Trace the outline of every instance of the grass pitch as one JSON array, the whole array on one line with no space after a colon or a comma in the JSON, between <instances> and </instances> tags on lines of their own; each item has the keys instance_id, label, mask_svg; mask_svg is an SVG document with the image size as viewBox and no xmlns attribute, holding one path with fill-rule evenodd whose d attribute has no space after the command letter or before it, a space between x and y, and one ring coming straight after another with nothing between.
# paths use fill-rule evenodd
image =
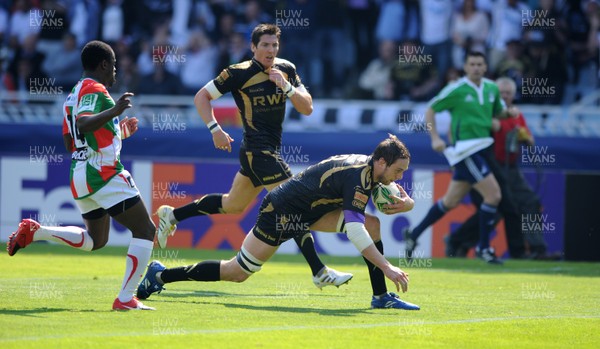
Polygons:
<instances>
[{"instance_id":1,"label":"grass pitch","mask_svg":"<svg viewBox=\"0 0 600 349\"><path fill-rule=\"evenodd\" d=\"M328 265L355 275L350 284L338 288L328 287L320 291L313 286L309 269L302 256L276 256L264 266L262 271L242 284L185 282L167 285L168 289L144 302L157 308L156 312L112 312L111 306L120 285L125 263L125 248L107 248L89 254L58 246L34 244L12 257L0 256L0 348L7 348L255 348L512 348L599 348L600 337L600 264L584 263L507 261L505 267L489 266L477 260L443 259L423 260L411 263L388 257L394 263L410 273L411 282L408 293L400 298L421 305L421 311L369 310L371 292L367 270L361 258L323 258ZM154 257L169 266L190 264L206 259L232 257L232 252L166 249L154 251Z\"/></svg>"}]
</instances>

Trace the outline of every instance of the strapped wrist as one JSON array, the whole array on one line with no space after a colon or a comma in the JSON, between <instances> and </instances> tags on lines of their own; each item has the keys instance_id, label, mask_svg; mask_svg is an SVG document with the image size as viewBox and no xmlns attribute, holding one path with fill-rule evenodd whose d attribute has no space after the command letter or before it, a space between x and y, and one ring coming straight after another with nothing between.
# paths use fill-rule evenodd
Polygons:
<instances>
[{"instance_id":1,"label":"strapped wrist","mask_svg":"<svg viewBox=\"0 0 600 349\"><path fill-rule=\"evenodd\" d=\"M221 128L219 124L215 121L213 120L206 125L210 132L213 134L221 130Z\"/></svg>"}]
</instances>

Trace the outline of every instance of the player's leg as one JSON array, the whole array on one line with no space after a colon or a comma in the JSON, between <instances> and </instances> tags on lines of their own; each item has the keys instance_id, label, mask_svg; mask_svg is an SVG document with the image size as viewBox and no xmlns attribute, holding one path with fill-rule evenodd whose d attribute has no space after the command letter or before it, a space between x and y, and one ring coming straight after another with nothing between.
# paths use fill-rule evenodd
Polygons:
<instances>
[{"instance_id":1,"label":"player's leg","mask_svg":"<svg viewBox=\"0 0 600 349\"><path fill-rule=\"evenodd\" d=\"M114 219L132 232L132 236L127 253L125 273L120 291L113 305L113 309L120 310L136 309L153 310L153 309L145 306L140 302L133 298L135 290L142 277L144 268L148 263L152 252L154 239L156 228L149 215L143 202L139 196L136 196L125 200L107 210Z\"/></svg>"},{"instance_id":2,"label":"player's leg","mask_svg":"<svg viewBox=\"0 0 600 349\"><path fill-rule=\"evenodd\" d=\"M161 205L157 211L159 219L159 225L157 231L157 240L161 248L166 248L167 241L168 236L175 233L177 223L191 217L222 213L235 214L243 212L249 204L262 190L261 186L257 187L249 177L239 171L234 178L230 191L226 194L218 193L208 194L186 205L176 208L166 205Z\"/></svg>"},{"instance_id":3,"label":"player's leg","mask_svg":"<svg viewBox=\"0 0 600 349\"><path fill-rule=\"evenodd\" d=\"M468 192L472 186L466 181L453 179L450 183L446 193L442 199L434 203L420 223L411 230L406 228L403 232L403 236L405 240L405 255L407 258L411 258L413 252L417 245L417 240L426 229L440 219L450 210L456 207Z\"/></svg>"},{"instance_id":4,"label":"player's leg","mask_svg":"<svg viewBox=\"0 0 600 349\"><path fill-rule=\"evenodd\" d=\"M105 210L98 206L96 202L90 197L75 201L83 214L82 214L87 230L76 226L45 226L32 219L23 219L18 228L13 234L11 234L7 243L7 252L12 256L20 249L25 247L34 241L49 241L86 251L91 251L103 247L106 243L108 236L109 224L110 220Z\"/></svg>"},{"instance_id":5,"label":"player's leg","mask_svg":"<svg viewBox=\"0 0 600 349\"><path fill-rule=\"evenodd\" d=\"M385 280L385 276L383 272L367 259L363 257L368 268L373 294L371 305L372 308L393 308L409 310L419 310L418 306L401 300L395 293L388 293ZM343 211L341 209L337 209L326 214L313 224L310 228L324 232L344 232L344 227L345 223ZM383 255L384 251L380 231L380 222L377 217L369 214L365 214L365 226L374 243L378 251Z\"/></svg>"},{"instance_id":6,"label":"player's leg","mask_svg":"<svg viewBox=\"0 0 600 349\"><path fill-rule=\"evenodd\" d=\"M480 193L483 198L483 202L479 209L479 242L476 251L478 256L490 264L501 264L501 261L496 258L493 249L490 248L490 240L489 236L495 225L497 209L501 199L501 193L500 188L493 174L489 173L484 179L474 184L474 188Z\"/></svg>"},{"instance_id":7,"label":"player's leg","mask_svg":"<svg viewBox=\"0 0 600 349\"><path fill-rule=\"evenodd\" d=\"M314 239L311 233L308 232L302 235L298 235L294 236L294 240L305 259L309 265L313 278L313 282L316 287L320 288L331 285L338 286L343 284L342 280L352 278L352 274L341 272L331 268L326 267L318 255L316 249ZM291 177L291 171L289 166L279 154L275 153L259 157L257 161L256 157L253 162L261 162L260 168L253 168L252 172L258 180L262 181L264 187L269 192L285 182ZM286 178L285 179L274 183L270 181L264 181L262 180L268 177Z\"/></svg>"},{"instance_id":8,"label":"player's leg","mask_svg":"<svg viewBox=\"0 0 600 349\"><path fill-rule=\"evenodd\" d=\"M155 292L160 293L164 288L164 284L176 282L187 281L213 282L218 281L243 282L254 273L260 271L263 265L276 251L278 247L267 243L256 236L252 230L245 238L240 250L235 257L228 260L209 260L186 266L167 268L158 261L153 261L149 266L146 274L139 286L137 292L138 298L145 299Z\"/></svg>"}]
</instances>

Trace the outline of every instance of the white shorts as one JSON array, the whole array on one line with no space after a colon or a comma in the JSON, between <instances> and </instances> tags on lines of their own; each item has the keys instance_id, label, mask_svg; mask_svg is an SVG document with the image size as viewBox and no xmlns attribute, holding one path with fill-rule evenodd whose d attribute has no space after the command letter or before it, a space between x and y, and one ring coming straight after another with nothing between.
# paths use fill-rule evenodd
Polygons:
<instances>
[{"instance_id":1,"label":"white shorts","mask_svg":"<svg viewBox=\"0 0 600 349\"><path fill-rule=\"evenodd\" d=\"M75 200L82 214L84 214L100 208L107 210L112 207L126 200L140 195L131 175L127 170L123 170L122 172L116 175L107 182L103 187L93 194L82 199Z\"/></svg>"}]
</instances>

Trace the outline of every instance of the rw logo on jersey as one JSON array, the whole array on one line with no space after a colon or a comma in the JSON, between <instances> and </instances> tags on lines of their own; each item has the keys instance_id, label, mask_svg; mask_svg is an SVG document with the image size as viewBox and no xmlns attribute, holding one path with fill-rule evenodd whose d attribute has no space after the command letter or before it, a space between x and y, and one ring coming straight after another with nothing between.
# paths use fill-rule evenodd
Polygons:
<instances>
[{"instance_id":1,"label":"rw logo on jersey","mask_svg":"<svg viewBox=\"0 0 600 349\"><path fill-rule=\"evenodd\" d=\"M273 95L259 96L252 97L252 105L255 106L267 106L267 104L270 106L284 102L285 102L285 95L281 94L271 94Z\"/></svg>"}]
</instances>

